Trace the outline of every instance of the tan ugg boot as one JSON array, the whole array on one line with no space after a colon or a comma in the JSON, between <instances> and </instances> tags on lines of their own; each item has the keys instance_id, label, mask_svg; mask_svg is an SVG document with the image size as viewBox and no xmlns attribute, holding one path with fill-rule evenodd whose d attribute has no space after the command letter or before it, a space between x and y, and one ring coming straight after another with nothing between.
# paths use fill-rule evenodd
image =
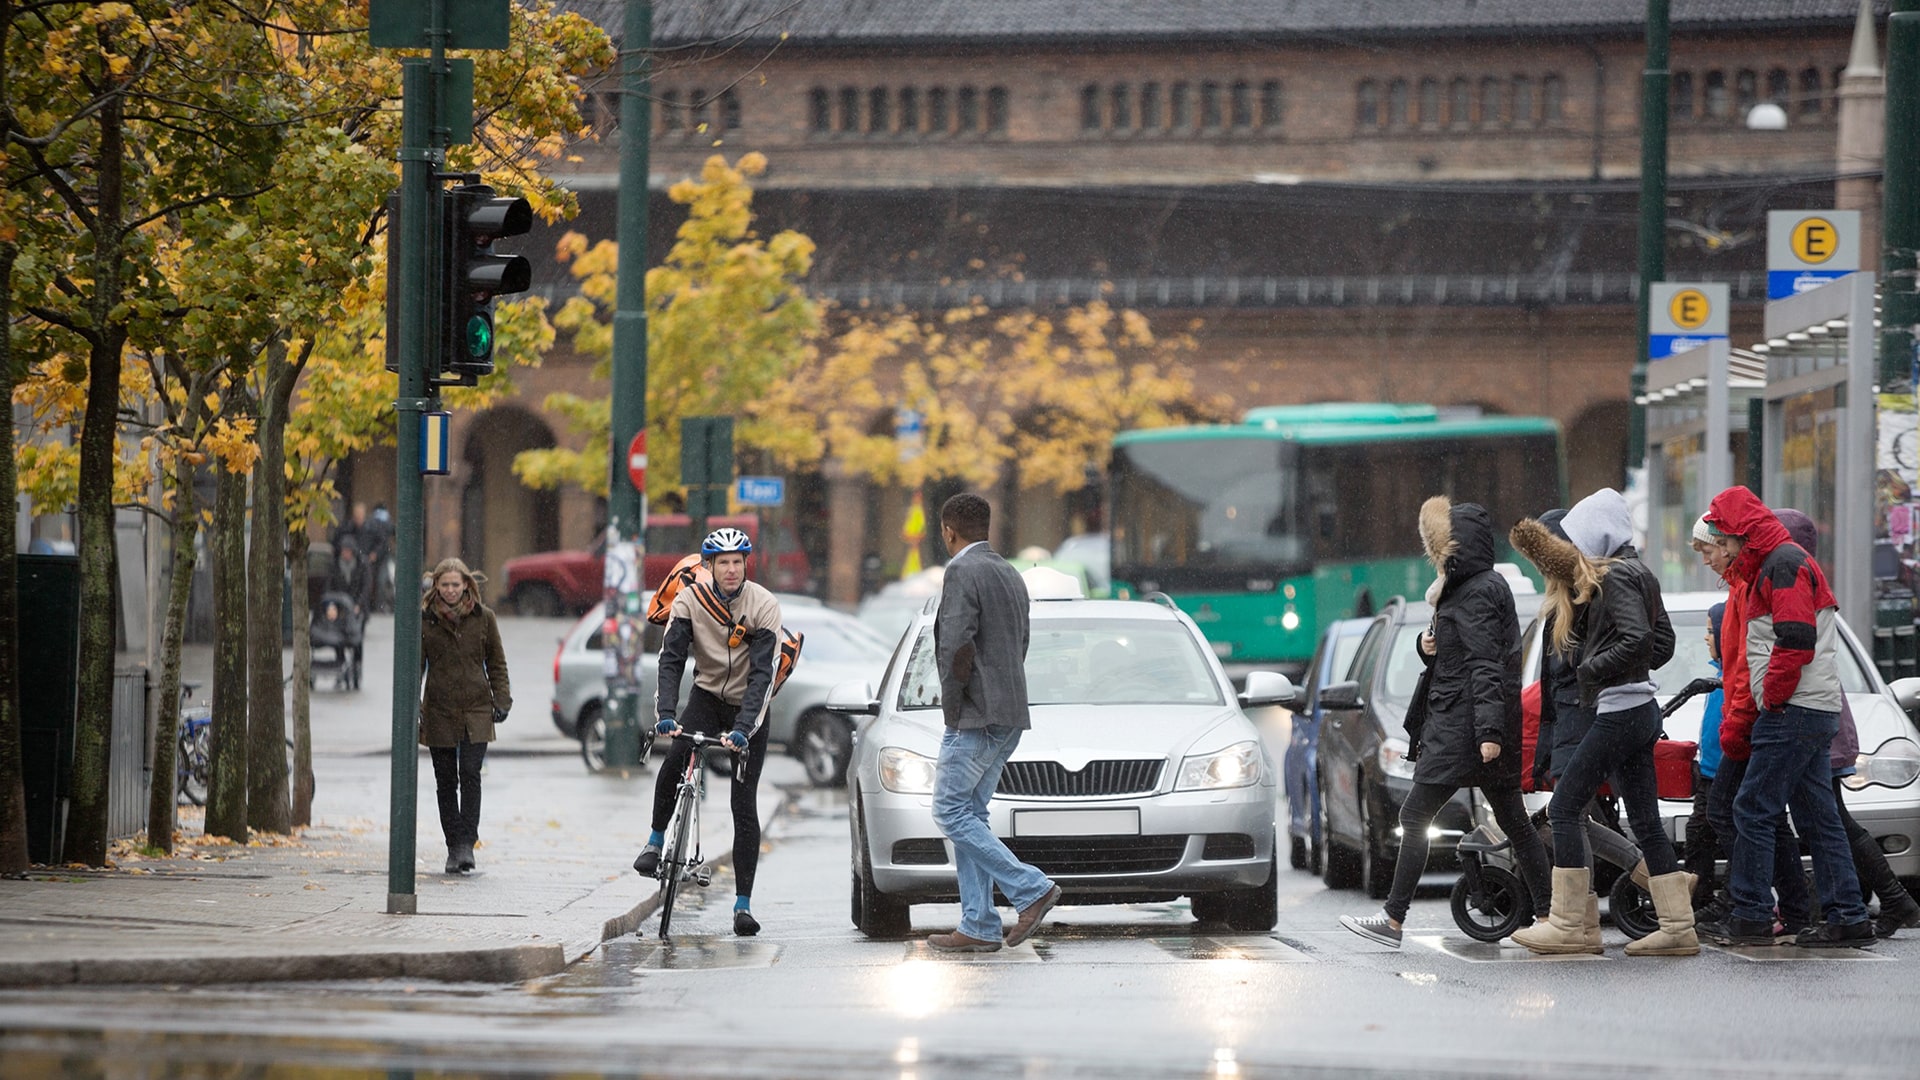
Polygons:
<instances>
[{"instance_id":1,"label":"tan ugg boot","mask_svg":"<svg viewBox=\"0 0 1920 1080\"><path fill-rule=\"evenodd\" d=\"M1630 871L1630 876L1635 885L1645 891L1651 891L1649 886L1650 872L1644 857ZM1690 896L1697 885L1698 875L1690 872L1686 872Z\"/></svg>"},{"instance_id":2,"label":"tan ugg boot","mask_svg":"<svg viewBox=\"0 0 1920 1080\"><path fill-rule=\"evenodd\" d=\"M1591 876L1588 869L1555 867L1552 876L1552 899L1548 919L1513 933L1512 939L1535 953L1546 954L1598 954L1602 949L1587 933L1586 922Z\"/></svg>"},{"instance_id":3,"label":"tan ugg boot","mask_svg":"<svg viewBox=\"0 0 1920 1080\"><path fill-rule=\"evenodd\" d=\"M1699 945L1695 930L1691 900L1691 875L1680 870L1669 874L1652 877L1649 882L1649 889L1659 921L1659 928L1645 937L1628 943L1626 951L1629 956L1689 956L1699 953Z\"/></svg>"},{"instance_id":4,"label":"tan ugg boot","mask_svg":"<svg viewBox=\"0 0 1920 1080\"><path fill-rule=\"evenodd\" d=\"M1589 892L1586 898L1585 917L1583 927L1586 942L1596 952L1602 951L1602 942L1599 909L1599 899L1596 893Z\"/></svg>"}]
</instances>

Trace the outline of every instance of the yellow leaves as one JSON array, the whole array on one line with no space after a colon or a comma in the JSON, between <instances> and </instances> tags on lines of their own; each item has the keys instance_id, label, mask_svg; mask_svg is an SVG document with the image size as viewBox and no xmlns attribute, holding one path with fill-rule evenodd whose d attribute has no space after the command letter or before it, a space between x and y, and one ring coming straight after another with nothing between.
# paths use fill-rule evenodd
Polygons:
<instances>
[{"instance_id":1,"label":"yellow leaves","mask_svg":"<svg viewBox=\"0 0 1920 1080\"><path fill-rule=\"evenodd\" d=\"M260 448L253 438L256 427L253 417L221 417L214 422L204 442L206 449L221 461L222 466L232 473L249 473L260 455Z\"/></svg>"}]
</instances>

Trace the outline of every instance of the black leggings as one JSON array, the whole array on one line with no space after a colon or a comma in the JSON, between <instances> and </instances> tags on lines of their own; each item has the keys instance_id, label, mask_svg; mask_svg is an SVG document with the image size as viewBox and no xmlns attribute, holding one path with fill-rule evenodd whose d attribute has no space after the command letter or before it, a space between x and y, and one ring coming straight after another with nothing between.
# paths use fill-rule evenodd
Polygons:
<instances>
[{"instance_id":1,"label":"black leggings","mask_svg":"<svg viewBox=\"0 0 1920 1080\"><path fill-rule=\"evenodd\" d=\"M1660 733L1659 707L1651 701L1635 708L1597 714L1555 787L1548 811L1555 839L1553 861L1558 868L1584 868L1590 864L1585 822L1586 808L1601 786L1611 778L1651 876L1663 876L1679 869L1671 840L1666 834L1659 815L1653 746Z\"/></svg>"},{"instance_id":2,"label":"black leggings","mask_svg":"<svg viewBox=\"0 0 1920 1080\"><path fill-rule=\"evenodd\" d=\"M1430 845L1427 832L1434 818L1460 788L1416 781L1400 810L1400 822L1403 833L1391 889L1384 906L1385 913L1396 922L1404 922L1418 881L1425 871ZM1521 878L1531 895L1535 914L1542 917L1549 913L1551 894L1550 867L1544 844L1531 822L1518 788L1482 788L1500 827L1512 841Z\"/></svg>"},{"instance_id":3,"label":"black leggings","mask_svg":"<svg viewBox=\"0 0 1920 1080\"><path fill-rule=\"evenodd\" d=\"M446 843L450 846L477 843L481 801L481 772L488 744L468 742L463 731L461 744L451 747L429 747L436 783L439 814Z\"/></svg>"},{"instance_id":4,"label":"black leggings","mask_svg":"<svg viewBox=\"0 0 1920 1080\"><path fill-rule=\"evenodd\" d=\"M757 787L768 748L769 726L764 724L750 737L746 751L736 757L730 792L730 805L734 828L733 863L737 896L751 897L762 838L757 805ZM739 708L696 686L684 711L676 720L683 730L715 737L731 730ZM680 780L693 749L689 743L673 741L661 765L656 781L651 829L657 832L664 831L670 822Z\"/></svg>"}]
</instances>

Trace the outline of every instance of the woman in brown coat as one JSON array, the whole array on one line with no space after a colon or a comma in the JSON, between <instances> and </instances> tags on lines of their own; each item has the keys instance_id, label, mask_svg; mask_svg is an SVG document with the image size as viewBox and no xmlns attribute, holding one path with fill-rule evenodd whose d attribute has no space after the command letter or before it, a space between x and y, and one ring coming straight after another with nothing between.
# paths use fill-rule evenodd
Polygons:
<instances>
[{"instance_id":1,"label":"woman in brown coat","mask_svg":"<svg viewBox=\"0 0 1920 1080\"><path fill-rule=\"evenodd\" d=\"M481 771L488 743L495 739L495 725L505 720L512 703L507 666L494 612L480 603L478 585L484 579L457 558L446 558L433 568L432 587L422 600L421 651L425 674L420 716L420 743L429 748L436 780L440 817L448 849L447 874L473 871L481 798Z\"/></svg>"}]
</instances>

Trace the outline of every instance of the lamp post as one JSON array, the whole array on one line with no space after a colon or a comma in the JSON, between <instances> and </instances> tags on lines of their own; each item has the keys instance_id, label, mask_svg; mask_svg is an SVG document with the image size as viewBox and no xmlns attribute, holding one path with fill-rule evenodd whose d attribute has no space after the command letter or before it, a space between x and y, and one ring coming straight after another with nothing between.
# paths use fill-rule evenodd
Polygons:
<instances>
[{"instance_id":1,"label":"lamp post","mask_svg":"<svg viewBox=\"0 0 1920 1080\"><path fill-rule=\"evenodd\" d=\"M1646 383L1649 361L1650 285L1664 279L1664 236L1666 216L1669 0L1647 0L1646 60L1642 76L1642 150L1640 207L1638 241L1639 257L1636 358L1631 372L1629 393L1630 415L1626 471L1629 477L1644 466L1646 455Z\"/></svg>"}]
</instances>

